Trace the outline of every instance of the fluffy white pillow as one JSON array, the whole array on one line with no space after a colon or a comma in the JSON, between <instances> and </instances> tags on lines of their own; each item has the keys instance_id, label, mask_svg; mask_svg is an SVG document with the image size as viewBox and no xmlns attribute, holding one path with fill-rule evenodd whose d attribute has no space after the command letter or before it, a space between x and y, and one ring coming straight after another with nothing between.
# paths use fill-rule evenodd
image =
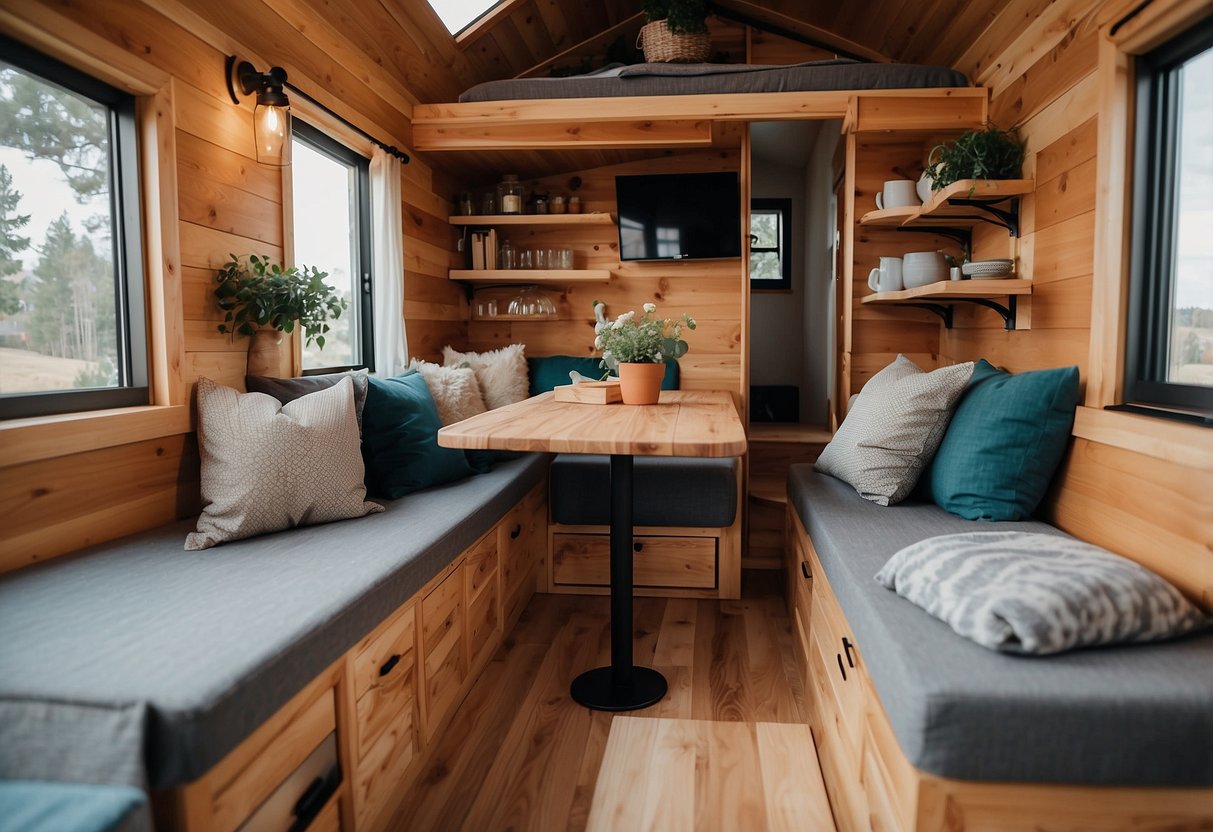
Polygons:
<instances>
[{"instance_id":1,"label":"fluffy white pillow","mask_svg":"<svg viewBox=\"0 0 1213 832\"><path fill-rule=\"evenodd\" d=\"M260 393L243 394L202 377L197 386L203 508L196 531L186 536L185 550L197 550L272 531L357 517L384 510L380 505L365 501L364 469L351 380L347 377L330 387L281 405L274 397Z\"/></svg>"},{"instance_id":2,"label":"fluffy white pillow","mask_svg":"<svg viewBox=\"0 0 1213 832\"><path fill-rule=\"evenodd\" d=\"M451 367L470 366L478 382L486 404L490 410L524 400L529 397L529 378L524 345L513 344L493 351L481 353L472 352L464 353L455 350L448 345L443 348L444 366Z\"/></svg>"},{"instance_id":3,"label":"fluffy white pillow","mask_svg":"<svg viewBox=\"0 0 1213 832\"><path fill-rule=\"evenodd\" d=\"M896 504L909 495L920 475L939 447L956 403L972 375L974 364L970 362L924 372L904 355L900 356L870 379L858 395L839 429L817 460L816 469L851 484L862 497L882 505Z\"/></svg>"},{"instance_id":4,"label":"fluffy white pillow","mask_svg":"<svg viewBox=\"0 0 1213 832\"><path fill-rule=\"evenodd\" d=\"M446 426L485 412L487 408L474 372L470 367L448 367L415 359L408 366L421 374L435 402L442 425Z\"/></svg>"}]
</instances>

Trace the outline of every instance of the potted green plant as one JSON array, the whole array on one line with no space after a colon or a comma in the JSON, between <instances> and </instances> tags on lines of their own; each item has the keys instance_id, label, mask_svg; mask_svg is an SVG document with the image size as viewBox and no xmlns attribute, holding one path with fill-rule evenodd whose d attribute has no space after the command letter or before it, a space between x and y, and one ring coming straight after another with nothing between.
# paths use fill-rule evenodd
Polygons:
<instances>
[{"instance_id":1,"label":"potted green plant","mask_svg":"<svg viewBox=\"0 0 1213 832\"><path fill-rule=\"evenodd\" d=\"M984 129L966 131L952 145L940 144L932 148L924 175L932 180L931 189L936 192L955 182L969 179L996 180L1020 178L1026 149L1014 129L1005 131L989 123Z\"/></svg>"},{"instance_id":2,"label":"potted green plant","mask_svg":"<svg viewBox=\"0 0 1213 832\"><path fill-rule=\"evenodd\" d=\"M695 320L685 312L679 319L663 319L654 317L656 305L648 302L643 305L643 316L637 319L635 311L624 312L613 321L605 319L605 305L600 301L595 301L595 348L602 351L602 364L605 369L618 372L624 404L657 404L667 359L676 359L686 354L689 348L682 336L683 326L693 331L697 325Z\"/></svg>"},{"instance_id":3,"label":"potted green plant","mask_svg":"<svg viewBox=\"0 0 1213 832\"><path fill-rule=\"evenodd\" d=\"M710 43L706 22L707 10L706 0L644 0L642 5L647 23L640 31L639 41L647 62L705 62L709 57Z\"/></svg>"},{"instance_id":4,"label":"potted green plant","mask_svg":"<svg viewBox=\"0 0 1213 832\"><path fill-rule=\"evenodd\" d=\"M349 305L325 279L328 273L311 266L292 266L284 268L266 256L250 255L241 257L231 254L231 260L216 272L218 285L214 292L220 308L225 312L224 321L218 325L219 332L251 336L248 373L261 375L270 374L278 369L277 350L283 332L292 333L298 323L304 328L308 345L314 342L323 350L330 319L338 318Z\"/></svg>"}]
</instances>

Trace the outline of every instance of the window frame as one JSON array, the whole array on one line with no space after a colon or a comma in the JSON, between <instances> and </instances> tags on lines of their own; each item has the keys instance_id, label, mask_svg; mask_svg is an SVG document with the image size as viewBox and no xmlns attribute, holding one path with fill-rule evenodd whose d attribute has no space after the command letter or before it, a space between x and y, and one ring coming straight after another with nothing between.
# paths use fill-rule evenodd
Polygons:
<instances>
[{"instance_id":1,"label":"window frame","mask_svg":"<svg viewBox=\"0 0 1213 832\"><path fill-rule=\"evenodd\" d=\"M1133 138L1130 215L1128 289L1125 322L1123 400L1112 408L1213 424L1213 388L1165 381L1170 338L1171 294L1174 284L1174 242L1177 226L1179 96L1180 65L1213 46L1213 16L1179 32L1134 60L1134 113L1131 125Z\"/></svg>"},{"instance_id":2,"label":"window frame","mask_svg":"<svg viewBox=\"0 0 1213 832\"><path fill-rule=\"evenodd\" d=\"M351 365L329 366L318 368L303 368L300 360L300 374L307 376L354 370L375 371L374 341L372 237L370 201L370 159L314 126L292 116L293 139L297 138L318 151L357 170L354 178L355 202L358 226L357 245L360 275L358 282L357 327L360 361Z\"/></svg>"},{"instance_id":3,"label":"window frame","mask_svg":"<svg viewBox=\"0 0 1213 832\"><path fill-rule=\"evenodd\" d=\"M115 327L117 343L118 386L113 388L91 388L0 394L0 419L11 420L148 405L151 401L146 287L143 258L142 193L140 180L139 129L136 97L27 45L0 35L0 47L7 63L107 108L110 144L109 165L109 200L112 225L111 250L114 266Z\"/></svg>"},{"instance_id":4,"label":"window frame","mask_svg":"<svg viewBox=\"0 0 1213 832\"><path fill-rule=\"evenodd\" d=\"M749 284L752 292L790 292L792 288L792 220L793 200L789 198L755 198L750 199L751 226L749 254L775 251L778 255L782 277L778 280L762 280L756 282L751 273L749 275ZM759 247L754 244L754 235L752 229L752 216L756 212L778 212L780 219L780 243L779 248ZM749 261L746 268L749 272Z\"/></svg>"}]
</instances>

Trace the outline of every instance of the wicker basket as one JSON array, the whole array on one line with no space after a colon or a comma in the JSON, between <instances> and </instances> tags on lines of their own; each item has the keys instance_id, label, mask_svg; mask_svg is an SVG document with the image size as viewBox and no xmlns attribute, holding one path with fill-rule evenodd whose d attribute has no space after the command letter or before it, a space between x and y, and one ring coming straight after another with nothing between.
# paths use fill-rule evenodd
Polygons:
<instances>
[{"instance_id":1,"label":"wicker basket","mask_svg":"<svg viewBox=\"0 0 1213 832\"><path fill-rule=\"evenodd\" d=\"M665 20L658 20L649 23L642 27L639 34L639 45L642 46L646 62L670 62L685 63L706 62L709 56L710 42L708 33L689 34L685 33L670 33Z\"/></svg>"}]
</instances>

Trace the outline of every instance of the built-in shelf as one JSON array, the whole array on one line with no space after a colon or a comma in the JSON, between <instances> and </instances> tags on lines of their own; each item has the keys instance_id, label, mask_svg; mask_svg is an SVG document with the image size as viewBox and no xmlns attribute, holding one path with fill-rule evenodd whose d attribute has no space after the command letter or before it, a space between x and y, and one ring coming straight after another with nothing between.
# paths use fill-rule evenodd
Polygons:
<instances>
[{"instance_id":1,"label":"built-in shelf","mask_svg":"<svg viewBox=\"0 0 1213 832\"><path fill-rule=\"evenodd\" d=\"M533 214L511 215L475 215L465 216L461 215L448 217L450 224L456 226L506 226L510 225L525 226L606 226L615 224L615 216L610 213L596 213L577 214Z\"/></svg>"},{"instance_id":2,"label":"built-in shelf","mask_svg":"<svg viewBox=\"0 0 1213 832\"><path fill-rule=\"evenodd\" d=\"M1032 294L1032 281L1024 279L975 279L956 281L943 281L907 290L877 293L860 298L863 304L910 306L929 310L942 318L947 329L952 327L952 308L955 303L968 303L992 309L1001 315L1008 330L1015 329L1017 297ZM995 298L1007 298L1006 305L997 302Z\"/></svg>"},{"instance_id":3,"label":"built-in shelf","mask_svg":"<svg viewBox=\"0 0 1213 832\"><path fill-rule=\"evenodd\" d=\"M1034 180L961 180L935 192L930 201L920 206L910 206L872 211L863 215L860 220L861 226L893 227L909 230L938 228L949 229L967 229L981 223L991 223L1007 229L1014 236L1018 236L1018 197L1033 193L1035 185ZM1011 201L1009 209L996 207L999 203Z\"/></svg>"},{"instance_id":4,"label":"built-in shelf","mask_svg":"<svg viewBox=\"0 0 1213 832\"><path fill-rule=\"evenodd\" d=\"M521 285L534 284L609 283L612 273L607 269L583 269L567 270L481 269L479 270L451 270L448 277L452 280L468 283L517 284Z\"/></svg>"}]
</instances>

